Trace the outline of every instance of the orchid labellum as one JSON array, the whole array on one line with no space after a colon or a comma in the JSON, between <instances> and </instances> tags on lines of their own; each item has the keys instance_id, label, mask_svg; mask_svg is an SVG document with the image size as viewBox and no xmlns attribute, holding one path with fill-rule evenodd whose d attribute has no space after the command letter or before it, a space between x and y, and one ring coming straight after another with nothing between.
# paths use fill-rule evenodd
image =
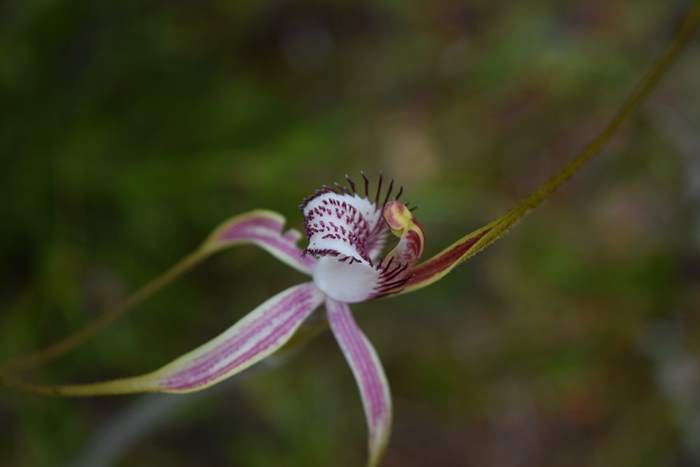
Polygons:
<instances>
[{"instance_id":1,"label":"orchid labellum","mask_svg":"<svg viewBox=\"0 0 700 467\"><path fill-rule=\"evenodd\" d=\"M363 175L359 184L346 176L347 186L323 187L301 204L308 244L305 250L296 245L302 236L295 230L284 230L284 217L271 211L259 210L231 218L214 231L197 250L139 290L120 305L79 331L45 349L5 362L0 368L0 378L4 384L43 394L79 396L152 392L185 393L200 390L226 379L271 355L285 345L319 306L323 305L331 329L354 375L359 388L369 429L369 466L377 465L389 436L391 424L391 399L386 377L374 348L354 320L349 304L415 291L440 279L465 260L489 246L534 208L538 206L603 149L622 124L650 93L691 38L700 22L700 0L695 0L686 20L668 49L645 76L606 127L562 170L498 219L464 236L426 261L419 262L426 241L423 229L407 205L400 201L403 189L395 190L393 181L385 186L382 176L374 185ZM292 267L309 276L310 280L287 289L270 298L214 339L157 370L145 375L92 384L52 386L31 384L17 378L17 373L56 358L80 344L204 259L225 248L245 243L257 245Z\"/></svg>"}]
</instances>

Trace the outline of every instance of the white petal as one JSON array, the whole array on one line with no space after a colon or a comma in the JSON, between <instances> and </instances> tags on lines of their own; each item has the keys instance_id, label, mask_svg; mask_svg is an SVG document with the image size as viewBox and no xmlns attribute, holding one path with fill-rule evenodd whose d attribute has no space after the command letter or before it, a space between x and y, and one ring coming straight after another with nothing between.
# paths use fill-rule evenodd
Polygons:
<instances>
[{"instance_id":1,"label":"white petal","mask_svg":"<svg viewBox=\"0 0 700 467\"><path fill-rule=\"evenodd\" d=\"M363 260L357 261L350 259L344 262L332 256L324 256L319 259L313 271L313 278L316 286L328 296L338 301L349 303L359 302L372 298L379 279L379 272Z\"/></svg>"}]
</instances>

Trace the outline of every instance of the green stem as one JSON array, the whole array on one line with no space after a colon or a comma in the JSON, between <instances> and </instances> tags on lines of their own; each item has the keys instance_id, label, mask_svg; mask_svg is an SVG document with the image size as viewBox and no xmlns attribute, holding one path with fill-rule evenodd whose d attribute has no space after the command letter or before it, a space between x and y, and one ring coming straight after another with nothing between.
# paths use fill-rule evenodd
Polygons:
<instances>
[{"instance_id":1,"label":"green stem","mask_svg":"<svg viewBox=\"0 0 700 467\"><path fill-rule=\"evenodd\" d=\"M155 384L145 387L140 380L145 380L149 375L133 378L124 378L117 380L87 384L64 385L40 384L29 382L13 374L0 374L0 385L23 392L43 396L66 397L83 397L150 392L164 392ZM320 320L303 324L288 343L275 354L275 358L284 362L299 350L320 334L328 329L328 320Z\"/></svg>"},{"instance_id":2,"label":"green stem","mask_svg":"<svg viewBox=\"0 0 700 467\"><path fill-rule=\"evenodd\" d=\"M561 171L524 198L502 216L460 238L446 248L416 266L413 277L409 283L399 294L409 293L427 286L439 280L460 264L490 246L525 216L553 194L587 163L601 152L631 114L639 108L691 40L700 23L700 0L694 0L680 28L667 49L642 78L604 129L577 154Z\"/></svg>"},{"instance_id":3,"label":"green stem","mask_svg":"<svg viewBox=\"0 0 700 467\"><path fill-rule=\"evenodd\" d=\"M42 349L7 360L0 367L0 376L10 373L37 367L61 356L88 340L105 328L115 320L136 307L163 288L174 281L187 271L208 257L212 252L204 248L199 248L179 261L163 273L147 283L121 303L109 309L98 318L72 334ZM11 379L6 376L3 380L6 384L11 383Z\"/></svg>"},{"instance_id":4,"label":"green stem","mask_svg":"<svg viewBox=\"0 0 700 467\"><path fill-rule=\"evenodd\" d=\"M570 162L557 174L521 201L512 209L498 220L490 224L491 230L479 240L462 260L466 259L489 246L504 234L518 221L548 198L587 163L601 152L631 114L637 110L650 94L692 38L700 23L700 0L695 0L689 10L680 29L676 34L670 46L643 77L619 110L600 134L587 144L574 159Z\"/></svg>"}]
</instances>

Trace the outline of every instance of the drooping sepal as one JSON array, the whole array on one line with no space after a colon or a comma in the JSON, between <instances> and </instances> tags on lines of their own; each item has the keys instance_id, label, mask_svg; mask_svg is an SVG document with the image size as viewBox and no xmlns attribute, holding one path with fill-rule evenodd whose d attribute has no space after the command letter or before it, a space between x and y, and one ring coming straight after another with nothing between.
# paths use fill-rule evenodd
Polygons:
<instances>
[{"instance_id":1,"label":"drooping sepal","mask_svg":"<svg viewBox=\"0 0 700 467\"><path fill-rule=\"evenodd\" d=\"M328 299L326 303L327 314L332 331L351 369L359 388L368 427L368 448L369 454L368 467L377 467L388 442L391 430L392 412L390 391L386 376L380 361L374 348L361 330L357 325L347 304Z\"/></svg>"},{"instance_id":2,"label":"drooping sepal","mask_svg":"<svg viewBox=\"0 0 700 467\"><path fill-rule=\"evenodd\" d=\"M0 373L12 372L32 368L56 359L88 340L119 318L136 307L157 292L174 281L183 274L214 254L229 247L244 244L254 244L266 250L282 261L303 273L311 274L316 259L303 253L296 245L302 235L295 229L284 230L285 218L276 212L261 209L252 211L232 217L218 226L198 248L161 274L147 283L128 297L124 301L109 309L91 322L60 340L44 348L0 363Z\"/></svg>"},{"instance_id":3,"label":"drooping sepal","mask_svg":"<svg viewBox=\"0 0 700 467\"><path fill-rule=\"evenodd\" d=\"M236 374L269 356L287 343L307 317L322 303L324 296L312 283L306 283L288 289L270 298L227 330L212 340L157 370L145 375L89 384L50 386L24 386L35 392L69 396L83 396L121 394L145 392L187 393L204 389Z\"/></svg>"}]
</instances>

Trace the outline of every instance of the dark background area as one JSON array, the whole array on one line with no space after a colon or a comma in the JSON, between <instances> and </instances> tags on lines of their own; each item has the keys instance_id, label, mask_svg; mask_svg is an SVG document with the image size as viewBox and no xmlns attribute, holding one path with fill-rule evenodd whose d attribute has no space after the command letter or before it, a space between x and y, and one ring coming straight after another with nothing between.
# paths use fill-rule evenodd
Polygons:
<instances>
[{"instance_id":1,"label":"dark background area","mask_svg":"<svg viewBox=\"0 0 700 467\"><path fill-rule=\"evenodd\" d=\"M690 2L647 0L361 2L341 1L124 1L10 0L0 4L0 187L0 359L41 347L80 327L198 245L210 229L229 216L263 206L283 213L292 227L302 226L297 204L317 187L351 174L384 172L401 182L428 234L426 257L501 213L558 169L601 128L671 37ZM433 286L411 295L354 306L357 317L383 359L394 397L396 422L383 466L696 466L700 464L700 52L697 39L646 105L632 118L604 155L500 242ZM57 399L0 391L0 464L7 466L360 466L365 462L366 429L356 385L331 335L325 333L271 372L267 366L198 395ZM206 341L274 293L304 279L257 248L240 247L214 257L85 346L35 374L41 381L74 382L144 373Z\"/></svg>"}]
</instances>

